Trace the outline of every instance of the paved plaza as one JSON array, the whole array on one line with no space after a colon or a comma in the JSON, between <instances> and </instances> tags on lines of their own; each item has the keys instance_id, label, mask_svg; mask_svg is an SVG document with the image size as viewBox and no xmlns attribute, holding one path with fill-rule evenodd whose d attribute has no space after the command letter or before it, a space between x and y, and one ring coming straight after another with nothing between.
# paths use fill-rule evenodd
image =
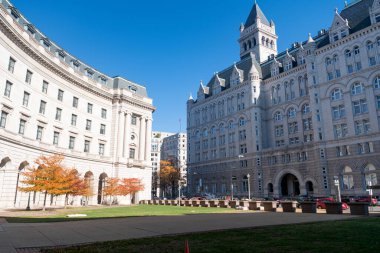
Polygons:
<instances>
[{"instance_id":1,"label":"paved plaza","mask_svg":"<svg viewBox=\"0 0 380 253\"><path fill-rule=\"evenodd\" d=\"M31 248L50 247L106 241L119 240L177 234L219 230L289 224L350 219L356 217L347 214L339 215L288 213L259 212L253 213L225 214L190 215L180 216L138 217L111 219L88 220L82 221L47 223L7 223L4 219L0 220L0 253L29 252L34 252L24 248Z\"/></svg>"}]
</instances>

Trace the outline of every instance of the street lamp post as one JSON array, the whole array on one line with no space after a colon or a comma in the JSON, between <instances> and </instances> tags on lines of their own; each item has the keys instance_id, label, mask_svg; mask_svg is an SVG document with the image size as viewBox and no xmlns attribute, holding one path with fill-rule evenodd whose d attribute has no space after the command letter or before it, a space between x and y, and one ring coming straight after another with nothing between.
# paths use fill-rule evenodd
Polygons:
<instances>
[{"instance_id":1,"label":"street lamp post","mask_svg":"<svg viewBox=\"0 0 380 253\"><path fill-rule=\"evenodd\" d=\"M251 199L250 184L250 174L247 174L248 184L248 199L250 200Z\"/></svg>"}]
</instances>

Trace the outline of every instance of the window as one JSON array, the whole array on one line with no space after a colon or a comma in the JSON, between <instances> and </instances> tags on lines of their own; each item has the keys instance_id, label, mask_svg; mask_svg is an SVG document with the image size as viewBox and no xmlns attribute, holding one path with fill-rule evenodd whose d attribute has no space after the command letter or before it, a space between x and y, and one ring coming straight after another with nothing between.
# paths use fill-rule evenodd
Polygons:
<instances>
[{"instance_id":1,"label":"window","mask_svg":"<svg viewBox=\"0 0 380 253\"><path fill-rule=\"evenodd\" d=\"M341 38L343 38L347 36L347 34L346 30L341 30Z\"/></svg>"},{"instance_id":2,"label":"window","mask_svg":"<svg viewBox=\"0 0 380 253\"><path fill-rule=\"evenodd\" d=\"M369 66L373 66L376 65L376 58L374 57L369 57Z\"/></svg>"},{"instance_id":3,"label":"window","mask_svg":"<svg viewBox=\"0 0 380 253\"><path fill-rule=\"evenodd\" d=\"M4 96L10 98L12 86L14 84L10 83L12 82L6 81L6 86L4 92Z\"/></svg>"},{"instance_id":4,"label":"window","mask_svg":"<svg viewBox=\"0 0 380 253\"><path fill-rule=\"evenodd\" d=\"M335 139L338 139L343 138L347 136L348 132L347 124L337 124L339 125L334 125L334 133Z\"/></svg>"},{"instance_id":5,"label":"window","mask_svg":"<svg viewBox=\"0 0 380 253\"><path fill-rule=\"evenodd\" d=\"M137 125L137 118L134 114L131 118L131 124L133 125Z\"/></svg>"},{"instance_id":6,"label":"window","mask_svg":"<svg viewBox=\"0 0 380 253\"><path fill-rule=\"evenodd\" d=\"M101 110L101 117L104 119L108 118L107 117L107 110L103 108Z\"/></svg>"},{"instance_id":7,"label":"window","mask_svg":"<svg viewBox=\"0 0 380 253\"><path fill-rule=\"evenodd\" d=\"M55 120L60 121L61 121L62 111L62 109L58 108L56 108L56 113Z\"/></svg>"},{"instance_id":8,"label":"window","mask_svg":"<svg viewBox=\"0 0 380 253\"><path fill-rule=\"evenodd\" d=\"M92 114L93 108L93 104L89 103L88 102L87 111L89 114Z\"/></svg>"},{"instance_id":9,"label":"window","mask_svg":"<svg viewBox=\"0 0 380 253\"><path fill-rule=\"evenodd\" d=\"M282 120L282 116L281 112L276 112L274 116L274 120L277 121L281 121Z\"/></svg>"},{"instance_id":10,"label":"window","mask_svg":"<svg viewBox=\"0 0 380 253\"><path fill-rule=\"evenodd\" d=\"M377 109L380 109L380 96L376 96L376 99Z\"/></svg>"},{"instance_id":11,"label":"window","mask_svg":"<svg viewBox=\"0 0 380 253\"><path fill-rule=\"evenodd\" d=\"M239 125L240 127L245 126L246 122L244 118L240 118L239 121Z\"/></svg>"},{"instance_id":12,"label":"window","mask_svg":"<svg viewBox=\"0 0 380 253\"><path fill-rule=\"evenodd\" d=\"M246 144L242 144L241 146L240 144L240 154L246 154L247 152L247 145Z\"/></svg>"},{"instance_id":13,"label":"window","mask_svg":"<svg viewBox=\"0 0 380 253\"><path fill-rule=\"evenodd\" d=\"M331 100L334 101L339 100L343 98L342 95L342 91L339 89L334 89L333 93L332 91Z\"/></svg>"},{"instance_id":14,"label":"window","mask_svg":"<svg viewBox=\"0 0 380 253\"><path fill-rule=\"evenodd\" d=\"M276 126L275 129L275 135L276 137L280 137L284 135L284 132L283 125L279 125L281 126Z\"/></svg>"},{"instance_id":15,"label":"window","mask_svg":"<svg viewBox=\"0 0 380 253\"><path fill-rule=\"evenodd\" d=\"M92 121L87 119L86 122L86 130L89 131L91 130L91 127Z\"/></svg>"},{"instance_id":16,"label":"window","mask_svg":"<svg viewBox=\"0 0 380 253\"><path fill-rule=\"evenodd\" d=\"M39 113L43 115L45 114L46 108L46 102L42 100L41 99L40 104Z\"/></svg>"},{"instance_id":17,"label":"window","mask_svg":"<svg viewBox=\"0 0 380 253\"><path fill-rule=\"evenodd\" d=\"M60 133L56 131L54 131L53 138L53 145L58 145L59 141L59 137Z\"/></svg>"},{"instance_id":18,"label":"window","mask_svg":"<svg viewBox=\"0 0 380 253\"><path fill-rule=\"evenodd\" d=\"M288 117L291 118L295 118L296 116L296 109L294 108L290 108L288 112Z\"/></svg>"},{"instance_id":19,"label":"window","mask_svg":"<svg viewBox=\"0 0 380 253\"><path fill-rule=\"evenodd\" d=\"M87 77L92 78L94 74L94 72L92 70L88 69L87 68L86 72L85 72Z\"/></svg>"},{"instance_id":20,"label":"window","mask_svg":"<svg viewBox=\"0 0 380 253\"><path fill-rule=\"evenodd\" d=\"M69 141L69 149L73 150L75 146L75 137L74 136L70 136Z\"/></svg>"},{"instance_id":21,"label":"window","mask_svg":"<svg viewBox=\"0 0 380 253\"><path fill-rule=\"evenodd\" d=\"M45 81L43 81L42 90L43 93L47 94L48 88L49 83Z\"/></svg>"},{"instance_id":22,"label":"window","mask_svg":"<svg viewBox=\"0 0 380 253\"><path fill-rule=\"evenodd\" d=\"M370 124L369 120L361 120L359 121L355 121L354 126L355 124L355 134L357 135L361 135L369 133L371 131Z\"/></svg>"},{"instance_id":23,"label":"window","mask_svg":"<svg viewBox=\"0 0 380 253\"><path fill-rule=\"evenodd\" d=\"M6 124L6 122L8 114L7 112L1 111L0 124L0 128L5 128Z\"/></svg>"},{"instance_id":24,"label":"window","mask_svg":"<svg viewBox=\"0 0 380 253\"><path fill-rule=\"evenodd\" d=\"M343 182L343 190L353 190L354 188L354 182L352 173L352 169L350 167L346 166L343 171L343 176L342 174Z\"/></svg>"},{"instance_id":25,"label":"window","mask_svg":"<svg viewBox=\"0 0 380 253\"><path fill-rule=\"evenodd\" d=\"M90 141L89 140L85 140L84 145L84 152L87 153L90 151Z\"/></svg>"},{"instance_id":26,"label":"window","mask_svg":"<svg viewBox=\"0 0 380 253\"><path fill-rule=\"evenodd\" d=\"M8 65L8 70L10 73L14 73L14 71L16 60L15 60L11 57L10 57Z\"/></svg>"},{"instance_id":27,"label":"window","mask_svg":"<svg viewBox=\"0 0 380 253\"><path fill-rule=\"evenodd\" d=\"M368 112L368 108L367 103L365 99L362 99L358 101L354 101L353 103L353 107L354 115L358 115L361 114L366 113Z\"/></svg>"},{"instance_id":28,"label":"window","mask_svg":"<svg viewBox=\"0 0 380 253\"><path fill-rule=\"evenodd\" d=\"M378 76L374 79L373 85L375 89L379 89L380 87L380 75Z\"/></svg>"},{"instance_id":29,"label":"window","mask_svg":"<svg viewBox=\"0 0 380 253\"><path fill-rule=\"evenodd\" d=\"M22 119L20 119L19 128L19 134L24 135L25 129L26 121Z\"/></svg>"},{"instance_id":30,"label":"window","mask_svg":"<svg viewBox=\"0 0 380 253\"><path fill-rule=\"evenodd\" d=\"M31 71L27 70L25 81L27 84L31 84L32 78L33 73Z\"/></svg>"},{"instance_id":31,"label":"window","mask_svg":"<svg viewBox=\"0 0 380 253\"><path fill-rule=\"evenodd\" d=\"M352 55L351 51L350 50L346 50L345 53L346 58L350 58Z\"/></svg>"},{"instance_id":32,"label":"window","mask_svg":"<svg viewBox=\"0 0 380 253\"><path fill-rule=\"evenodd\" d=\"M360 50L358 46L355 46L354 49L354 53L355 55L359 55L360 54Z\"/></svg>"},{"instance_id":33,"label":"window","mask_svg":"<svg viewBox=\"0 0 380 253\"><path fill-rule=\"evenodd\" d=\"M334 120L340 119L345 117L345 109L344 105L340 105L338 106L332 107L332 115Z\"/></svg>"},{"instance_id":34,"label":"window","mask_svg":"<svg viewBox=\"0 0 380 253\"><path fill-rule=\"evenodd\" d=\"M72 105L74 108L78 108L78 104L79 100L77 97L73 97L73 101Z\"/></svg>"},{"instance_id":35,"label":"window","mask_svg":"<svg viewBox=\"0 0 380 253\"><path fill-rule=\"evenodd\" d=\"M28 107L29 100L30 94L28 92L24 91L23 102L23 106Z\"/></svg>"},{"instance_id":36,"label":"window","mask_svg":"<svg viewBox=\"0 0 380 253\"><path fill-rule=\"evenodd\" d=\"M100 129L100 134L105 135L106 131L106 125L105 124L101 124Z\"/></svg>"},{"instance_id":37,"label":"window","mask_svg":"<svg viewBox=\"0 0 380 253\"><path fill-rule=\"evenodd\" d=\"M38 126L37 129L36 140L37 140L41 141L42 139L43 129L45 129L41 126Z\"/></svg>"},{"instance_id":38,"label":"window","mask_svg":"<svg viewBox=\"0 0 380 253\"><path fill-rule=\"evenodd\" d=\"M304 115L310 113L310 105L309 104L305 104L302 108L302 112Z\"/></svg>"},{"instance_id":39,"label":"window","mask_svg":"<svg viewBox=\"0 0 380 253\"><path fill-rule=\"evenodd\" d=\"M63 97L64 91L60 89L58 90L58 94L57 98L59 101L63 101Z\"/></svg>"},{"instance_id":40,"label":"window","mask_svg":"<svg viewBox=\"0 0 380 253\"><path fill-rule=\"evenodd\" d=\"M72 113L71 122L71 126L76 126L77 120L77 115L73 114Z\"/></svg>"},{"instance_id":41,"label":"window","mask_svg":"<svg viewBox=\"0 0 380 253\"><path fill-rule=\"evenodd\" d=\"M334 77L333 72L329 72L327 73L328 79L328 81L332 80Z\"/></svg>"},{"instance_id":42,"label":"window","mask_svg":"<svg viewBox=\"0 0 380 253\"><path fill-rule=\"evenodd\" d=\"M310 118L306 119L303 119L303 125L304 131L308 131L313 129L312 124L312 119Z\"/></svg>"},{"instance_id":43,"label":"window","mask_svg":"<svg viewBox=\"0 0 380 253\"><path fill-rule=\"evenodd\" d=\"M288 123L288 133L290 134L294 134L298 133L298 123L296 122L291 122L293 123Z\"/></svg>"},{"instance_id":44,"label":"window","mask_svg":"<svg viewBox=\"0 0 380 253\"><path fill-rule=\"evenodd\" d=\"M129 158L131 159L135 159L135 149L134 148L130 148L129 154Z\"/></svg>"},{"instance_id":45,"label":"window","mask_svg":"<svg viewBox=\"0 0 380 253\"><path fill-rule=\"evenodd\" d=\"M347 71L349 74L353 73L354 69L353 71L353 67L350 63L348 66L347 64Z\"/></svg>"},{"instance_id":46,"label":"window","mask_svg":"<svg viewBox=\"0 0 380 253\"><path fill-rule=\"evenodd\" d=\"M106 85L107 83L107 79L105 77L101 76L100 75L99 80L102 85Z\"/></svg>"},{"instance_id":47,"label":"window","mask_svg":"<svg viewBox=\"0 0 380 253\"><path fill-rule=\"evenodd\" d=\"M355 65L357 71L361 70L362 69L362 65L361 62L356 62Z\"/></svg>"},{"instance_id":48,"label":"window","mask_svg":"<svg viewBox=\"0 0 380 253\"><path fill-rule=\"evenodd\" d=\"M99 146L99 155L103 156L105 151L105 144L100 143Z\"/></svg>"}]
</instances>

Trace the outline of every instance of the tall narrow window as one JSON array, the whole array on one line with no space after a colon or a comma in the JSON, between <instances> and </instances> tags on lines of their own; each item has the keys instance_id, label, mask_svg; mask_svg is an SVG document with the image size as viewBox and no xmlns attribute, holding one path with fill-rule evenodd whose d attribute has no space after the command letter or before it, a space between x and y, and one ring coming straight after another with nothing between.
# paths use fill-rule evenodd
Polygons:
<instances>
[{"instance_id":1,"label":"tall narrow window","mask_svg":"<svg viewBox=\"0 0 380 253\"><path fill-rule=\"evenodd\" d=\"M11 82L7 81L6 84L4 92L4 96L10 98L12 86L13 84Z\"/></svg>"},{"instance_id":2,"label":"tall narrow window","mask_svg":"<svg viewBox=\"0 0 380 253\"><path fill-rule=\"evenodd\" d=\"M41 126L38 126L37 129L36 140L37 140L41 141L42 139L43 129L45 129Z\"/></svg>"},{"instance_id":3,"label":"tall narrow window","mask_svg":"<svg viewBox=\"0 0 380 253\"><path fill-rule=\"evenodd\" d=\"M56 108L56 113L55 120L60 121L61 121L62 111L62 109L58 108Z\"/></svg>"},{"instance_id":4,"label":"tall narrow window","mask_svg":"<svg viewBox=\"0 0 380 253\"><path fill-rule=\"evenodd\" d=\"M8 113L4 111L1 111L0 124L0 128L5 128L6 126L6 124Z\"/></svg>"},{"instance_id":5,"label":"tall narrow window","mask_svg":"<svg viewBox=\"0 0 380 253\"><path fill-rule=\"evenodd\" d=\"M69 149L72 149L70 150L74 149L75 145L75 137L74 136L70 136L69 141Z\"/></svg>"},{"instance_id":6,"label":"tall narrow window","mask_svg":"<svg viewBox=\"0 0 380 253\"><path fill-rule=\"evenodd\" d=\"M78 104L79 100L77 97L73 97L73 102L72 106L75 108L78 108Z\"/></svg>"},{"instance_id":7,"label":"tall narrow window","mask_svg":"<svg viewBox=\"0 0 380 253\"><path fill-rule=\"evenodd\" d=\"M11 57L10 57L8 66L8 70L10 73L14 73L14 71L16 60L15 60Z\"/></svg>"},{"instance_id":8,"label":"tall narrow window","mask_svg":"<svg viewBox=\"0 0 380 253\"><path fill-rule=\"evenodd\" d=\"M92 114L93 109L93 105L94 104L88 103L87 110L88 113Z\"/></svg>"},{"instance_id":9,"label":"tall narrow window","mask_svg":"<svg viewBox=\"0 0 380 253\"><path fill-rule=\"evenodd\" d=\"M101 113L101 117L104 119L108 118L107 117L107 110L103 108L102 107Z\"/></svg>"},{"instance_id":10,"label":"tall narrow window","mask_svg":"<svg viewBox=\"0 0 380 253\"><path fill-rule=\"evenodd\" d=\"M64 91L60 89L58 90L58 94L57 98L59 101L63 101L63 99Z\"/></svg>"},{"instance_id":11,"label":"tall narrow window","mask_svg":"<svg viewBox=\"0 0 380 253\"><path fill-rule=\"evenodd\" d=\"M32 78L33 73L31 71L27 70L25 81L27 84L31 84Z\"/></svg>"},{"instance_id":12,"label":"tall narrow window","mask_svg":"<svg viewBox=\"0 0 380 253\"><path fill-rule=\"evenodd\" d=\"M135 159L135 149L134 148L130 148L129 157L131 159Z\"/></svg>"},{"instance_id":13,"label":"tall narrow window","mask_svg":"<svg viewBox=\"0 0 380 253\"><path fill-rule=\"evenodd\" d=\"M40 104L39 113L44 115L46 110L46 102L42 100L41 100Z\"/></svg>"},{"instance_id":14,"label":"tall narrow window","mask_svg":"<svg viewBox=\"0 0 380 253\"><path fill-rule=\"evenodd\" d=\"M47 94L48 88L49 83L47 81L43 81L42 88L42 92L46 94Z\"/></svg>"},{"instance_id":15,"label":"tall narrow window","mask_svg":"<svg viewBox=\"0 0 380 253\"><path fill-rule=\"evenodd\" d=\"M58 145L59 141L59 139L60 133L56 131L54 131L53 140L53 145Z\"/></svg>"},{"instance_id":16,"label":"tall narrow window","mask_svg":"<svg viewBox=\"0 0 380 253\"><path fill-rule=\"evenodd\" d=\"M105 149L105 144L100 143L99 146L99 155L102 155L103 157Z\"/></svg>"},{"instance_id":17,"label":"tall narrow window","mask_svg":"<svg viewBox=\"0 0 380 253\"><path fill-rule=\"evenodd\" d=\"M100 133L101 135L105 135L106 129L106 125L102 124L101 123L100 129Z\"/></svg>"},{"instance_id":18,"label":"tall narrow window","mask_svg":"<svg viewBox=\"0 0 380 253\"><path fill-rule=\"evenodd\" d=\"M131 119L131 124L133 125L137 125L137 118L134 114Z\"/></svg>"},{"instance_id":19,"label":"tall narrow window","mask_svg":"<svg viewBox=\"0 0 380 253\"><path fill-rule=\"evenodd\" d=\"M84 147L84 152L87 153L90 151L90 141L89 140L85 140Z\"/></svg>"},{"instance_id":20,"label":"tall narrow window","mask_svg":"<svg viewBox=\"0 0 380 253\"><path fill-rule=\"evenodd\" d=\"M77 120L77 115L73 114L72 115L71 120L71 124L72 126L76 126Z\"/></svg>"},{"instance_id":21,"label":"tall narrow window","mask_svg":"<svg viewBox=\"0 0 380 253\"><path fill-rule=\"evenodd\" d=\"M86 122L86 130L89 131L91 130L92 121L87 119Z\"/></svg>"},{"instance_id":22,"label":"tall narrow window","mask_svg":"<svg viewBox=\"0 0 380 253\"><path fill-rule=\"evenodd\" d=\"M19 134L24 135L25 129L26 121L22 119L20 119L19 128Z\"/></svg>"},{"instance_id":23,"label":"tall narrow window","mask_svg":"<svg viewBox=\"0 0 380 253\"><path fill-rule=\"evenodd\" d=\"M24 93L23 100L23 106L28 107L29 100L30 94L29 93L25 91Z\"/></svg>"}]
</instances>

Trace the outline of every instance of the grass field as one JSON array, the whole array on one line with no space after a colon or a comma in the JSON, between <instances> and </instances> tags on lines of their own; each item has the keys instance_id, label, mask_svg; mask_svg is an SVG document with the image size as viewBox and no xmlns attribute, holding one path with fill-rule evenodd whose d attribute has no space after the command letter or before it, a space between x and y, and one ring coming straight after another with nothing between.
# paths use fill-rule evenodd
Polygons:
<instances>
[{"instance_id":1,"label":"grass field","mask_svg":"<svg viewBox=\"0 0 380 253\"><path fill-rule=\"evenodd\" d=\"M353 252L357 253L380 252L380 218L376 218L366 218L350 220L296 225L288 225L251 229L234 230L162 237L100 243L85 246L81 246L62 249L46 250L42 252L55 253L65 252L72 253L87 253L106 252L119 253L124 252L133 253L150 252L148 253L179 252L184 252L184 244L185 240L189 240L190 252L195 253L203 253L236 252L243 253L247 252L264 253L280 253L284 252L301 253L316 253Z\"/></svg>"},{"instance_id":2,"label":"grass field","mask_svg":"<svg viewBox=\"0 0 380 253\"><path fill-rule=\"evenodd\" d=\"M110 218L132 217L145 216L168 216L200 214L219 213L230 213L243 212L232 209L222 208L206 208L190 207L168 206L139 205L139 206L109 207L97 207L64 209L52 210L44 212L40 211L19 212L15 211L11 213L10 217L5 217L9 223L24 223L47 222L55 222L76 220ZM88 217L80 218L67 218L67 214L86 214Z\"/></svg>"}]
</instances>

